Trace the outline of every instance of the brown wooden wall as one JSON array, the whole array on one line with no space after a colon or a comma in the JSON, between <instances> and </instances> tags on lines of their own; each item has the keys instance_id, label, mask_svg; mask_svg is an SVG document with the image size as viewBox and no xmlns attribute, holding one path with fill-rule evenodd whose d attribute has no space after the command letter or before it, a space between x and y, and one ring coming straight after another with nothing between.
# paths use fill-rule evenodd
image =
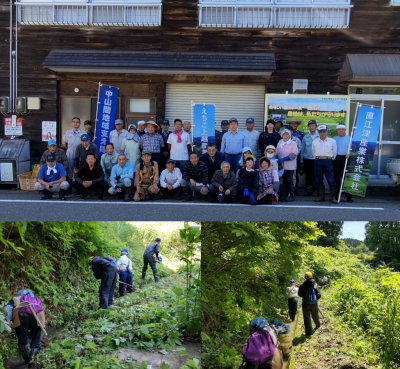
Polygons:
<instances>
[{"instance_id":1,"label":"brown wooden wall","mask_svg":"<svg viewBox=\"0 0 400 369\"><path fill-rule=\"evenodd\" d=\"M24 135L33 141L32 148L32 155L34 159L40 155L44 146L40 141L42 120L59 120L58 101L60 80L82 81L108 81L114 85L116 81L124 81L132 84L145 83L154 84L157 92L157 120L163 119L165 99L165 82L234 83L258 83L265 84L268 93L282 93L292 89L292 80L296 78L307 78L309 82L309 93L346 93L346 86L338 84L338 75L347 53L400 53L400 7L390 7L390 0L352 0L354 7L351 12L350 28L342 30L264 29L212 29L198 28L198 13L197 0L163 0L162 28L85 27L23 26L18 29L19 48L18 91L20 96L38 96L42 98L42 109L24 117ZM42 67L42 62L52 49L140 50L145 51L175 51L246 52L250 53L271 52L276 55L277 69L270 78L231 76L149 75L107 75L57 74ZM0 96L9 94L9 44L9 0L0 0ZM4 134L1 128L0 137Z\"/></svg>"}]
</instances>

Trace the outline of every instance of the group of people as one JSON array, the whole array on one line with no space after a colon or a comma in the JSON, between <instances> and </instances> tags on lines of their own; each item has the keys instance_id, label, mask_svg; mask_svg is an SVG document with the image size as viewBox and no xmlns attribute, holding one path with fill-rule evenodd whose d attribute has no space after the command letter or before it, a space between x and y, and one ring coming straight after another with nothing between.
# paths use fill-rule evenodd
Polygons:
<instances>
[{"instance_id":1,"label":"group of people","mask_svg":"<svg viewBox=\"0 0 400 369\"><path fill-rule=\"evenodd\" d=\"M41 348L42 340L42 329L44 332L45 320L45 312L40 298L36 297L29 288L18 291L17 295L8 302L4 308L5 318L8 322L11 322L18 340L18 346L20 354L26 364L29 364L36 356ZM89 258L89 266L92 270L95 278L101 281L99 288L99 309L106 309L113 304L115 288L118 282L120 296L124 296L126 292L130 293L134 292L134 288L132 280L133 274L132 261L128 258L128 249L122 249L120 258L115 262L113 258L96 256ZM146 246L143 256L143 260L142 279L145 279L147 270L149 264L152 269L155 282L160 282L155 262L159 262L163 259L159 256L161 238L157 237L155 240Z\"/></svg>"},{"instance_id":2,"label":"group of people","mask_svg":"<svg viewBox=\"0 0 400 369\"><path fill-rule=\"evenodd\" d=\"M329 185L331 202L337 204L341 182L349 149L350 137L346 135L346 127L340 124L336 127L338 135L334 139L327 137L328 129L324 124L317 126L315 119L308 122L309 133L305 134L296 129L302 122L292 119L286 127L280 121L268 120L264 132L260 133L254 130L255 119L247 118L245 131L238 131L238 120L233 118L221 121L221 131L215 130L215 143L207 143L205 154L200 155L192 150L193 144L190 133L190 123L174 119L174 130L170 131L168 119L162 122L161 131L154 121L139 121L138 130L134 124L130 124L127 130L123 129L123 120L115 120L115 129L109 133L109 141L105 146L106 153L100 157L98 149L89 132L80 129L80 119L76 117L72 120L72 128L65 133L64 140L67 147L67 152L57 146L56 141L52 139L48 141L48 149L43 153L35 187L43 194L43 200L52 198L53 193L57 192L63 201L73 186L82 200L88 199L90 191L96 192L98 200L102 201L104 195L116 196L125 201L142 201L174 197L184 201L191 201L196 193L199 200L225 203L238 202L251 205L276 204L280 201L294 201L299 181L299 175L304 172L307 189L305 196L312 196L314 192L318 192L317 202L325 200L324 174ZM348 202L353 201L350 194L346 194Z\"/></svg>"}]
</instances>

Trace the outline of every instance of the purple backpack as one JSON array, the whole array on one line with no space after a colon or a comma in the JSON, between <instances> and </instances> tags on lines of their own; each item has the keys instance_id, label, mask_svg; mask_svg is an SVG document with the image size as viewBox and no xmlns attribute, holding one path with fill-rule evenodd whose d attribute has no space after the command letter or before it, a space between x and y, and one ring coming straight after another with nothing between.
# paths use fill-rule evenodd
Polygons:
<instances>
[{"instance_id":1,"label":"purple backpack","mask_svg":"<svg viewBox=\"0 0 400 369\"><path fill-rule=\"evenodd\" d=\"M40 298L35 297L31 297L26 295L21 297L20 302L29 302L33 309L35 313L38 313L44 310ZM20 308L21 312L22 311L29 314L32 314L32 312L29 306L28 306Z\"/></svg>"},{"instance_id":2,"label":"purple backpack","mask_svg":"<svg viewBox=\"0 0 400 369\"><path fill-rule=\"evenodd\" d=\"M261 329L251 335L246 341L243 348L242 353L243 357L243 361L250 364L254 366L260 365L272 359L275 351L276 347L271 336L268 331L264 329Z\"/></svg>"}]
</instances>

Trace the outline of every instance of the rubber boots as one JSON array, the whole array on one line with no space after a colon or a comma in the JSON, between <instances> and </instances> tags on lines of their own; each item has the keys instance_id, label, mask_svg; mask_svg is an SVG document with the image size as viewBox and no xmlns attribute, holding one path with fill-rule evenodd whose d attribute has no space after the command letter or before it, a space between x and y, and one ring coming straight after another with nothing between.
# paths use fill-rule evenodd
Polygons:
<instances>
[{"instance_id":1,"label":"rubber boots","mask_svg":"<svg viewBox=\"0 0 400 369\"><path fill-rule=\"evenodd\" d=\"M125 187L124 192L124 202L128 202L131 201L131 187Z\"/></svg>"},{"instance_id":2,"label":"rubber boots","mask_svg":"<svg viewBox=\"0 0 400 369\"><path fill-rule=\"evenodd\" d=\"M30 360L30 355L28 345L27 345L23 347L19 347L19 350L22 357L26 364L28 364Z\"/></svg>"},{"instance_id":3,"label":"rubber boots","mask_svg":"<svg viewBox=\"0 0 400 369\"><path fill-rule=\"evenodd\" d=\"M336 204L338 204L338 200L336 200L335 193L335 187L330 187L330 193L331 197L330 199L331 203Z\"/></svg>"},{"instance_id":4,"label":"rubber boots","mask_svg":"<svg viewBox=\"0 0 400 369\"><path fill-rule=\"evenodd\" d=\"M320 202L325 201L325 188L324 186L320 186L319 188L318 186L319 196L318 198L313 201L317 202Z\"/></svg>"},{"instance_id":5,"label":"rubber boots","mask_svg":"<svg viewBox=\"0 0 400 369\"><path fill-rule=\"evenodd\" d=\"M103 201L104 199L103 200L104 192L100 191L98 193L98 201Z\"/></svg>"},{"instance_id":6,"label":"rubber boots","mask_svg":"<svg viewBox=\"0 0 400 369\"><path fill-rule=\"evenodd\" d=\"M46 189L45 189L41 191L41 194L45 195L40 199L42 200L51 199L52 197L52 193Z\"/></svg>"},{"instance_id":7,"label":"rubber boots","mask_svg":"<svg viewBox=\"0 0 400 369\"><path fill-rule=\"evenodd\" d=\"M66 197L65 197L67 190L60 189L59 194L59 199L62 200L66 200Z\"/></svg>"},{"instance_id":8,"label":"rubber boots","mask_svg":"<svg viewBox=\"0 0 400 369\"><path fill-rule=\"evenodd\" d=\"M289 188L289 193L287 198L287 202L290 202L295 201L294 193L295 191L295 187L294 185L290 185Z\"/></svg>"},{"instance_id":9,"label":"rubber boots","mask_svg":"<svg viewBox=\"0 0 400 369\"><path fill-rule=\"evenodd\" d=\"M142 277L140 278L145 279L146 275L146 272L142 272Z\"/></svg>"},{"instance_id":10,"label":"rubber boots","mask_svg":"<svg viewBox=\"0 0 400 369\"><path fill-rule=\"evenodd\" d=\"M30 350L29 357L29 361L33 360L37 355L40 349L36 348L34 348Z\"/></svg>"},{"instance_id":11,"label":"rubber boots","mask_svg":"<svg viewBox=\"0 0 400 369\"><path fill-rule=\"evenodd\" d=\"M154 274L154 278L155 282L160 282L159 277L158 279L158 274Z\"/></svg>"}]
</instances>

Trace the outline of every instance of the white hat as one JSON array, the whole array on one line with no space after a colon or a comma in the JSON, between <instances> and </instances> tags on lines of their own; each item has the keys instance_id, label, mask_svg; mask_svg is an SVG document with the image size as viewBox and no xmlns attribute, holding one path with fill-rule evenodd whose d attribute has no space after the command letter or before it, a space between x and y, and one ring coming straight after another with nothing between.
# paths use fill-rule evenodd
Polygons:
<instances>
[{"instance_id":1,"label":"white hat","mask_svg":"<svg viewBox=\"0 0 400 369\"><path fill-rule=\"evenodd\" d=\"M145 124L147 123L143 120L137 122L138 125Z\"/></svg>"},{"instance_id":2,"label":"white hat","mask_svg":"<svg viewBox=\"0 0 400 369\"><path fill-rule=\"evenodd\" d=\"M336 129L342 129L340 128L345 129L346 129L346 126L344 124L340 124L336 126Z\"/></svg>"}]
</instances>

